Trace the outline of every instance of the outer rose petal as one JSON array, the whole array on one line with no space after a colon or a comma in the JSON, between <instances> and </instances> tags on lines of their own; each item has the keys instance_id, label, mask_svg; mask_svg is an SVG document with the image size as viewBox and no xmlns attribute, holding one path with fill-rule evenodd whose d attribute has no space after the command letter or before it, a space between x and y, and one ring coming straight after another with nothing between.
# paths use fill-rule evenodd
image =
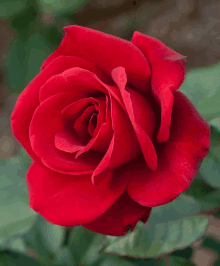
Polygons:
<instances>
[{"instance_id":1,"label":"outer rose petal","mask_svg":"<svg viewBox=\"0 0 220 266\"><path fill-rule=\"evenodd\" d=\"M134 201L128 196L126 192L121 195L109 209L103 214L92 222L83 225L84 227L96 232L109 235L117 236L121 236L126 234L129 229L133 229L138 221L144 219L145 223L150 216L151 208L146 207L142 206Z\"/></svg>"},{"instance_id":2,"label":"outer rose petal","mask_svg":"<svg viewBox=\"0 0 220 266\"><path fill-rule=\"evenodd\" d=\"M174 92L174 102L172 120L170 139L166 143L158 145L158 166L157 171L153 172L148 169L143 159L136 160L129 166L124 167L122 175L135 176L130 182L128 186L128 193L132 199L145 206L153 207L167 203L173 200L183 191L188 189L193 179L196 175L203 158L207 155L210 144L210 130L209 126L198 113L190 101L180 92Z\"/></svg>"},{"instance_id":3,"label":"outer rose petal","mask_svg":"<svg viewBox=\"0 0 220 266\"><path fill-rule=\"evenodd\" d=\"M52 63L48 65L46 69L37 75L22 92L19 96L12 114L11 119L12 130L14 135L29 154L32 158L39 163L41 163L40 158L36 155L32 149L29 138L29 127L33 114L35 110L39 104L39 92L40 88L47 80L53 76L61 73L67 69L74 67L81 67L90 71L92 71L100 78L105 81L107 80L103 78L102 72L96 68L94 64L86 61L77 57L67 56L61 56L56 58Z\"/></svg>"},{"instance_id":4,"label":"outer rose petal","mask_svg":"<svg viewBox=\"0 0 220 266\"><path fill-rule=\"evenodd\" d=\"M139 32L135 32L131 41L135 46L139 48L148 60L150 64L152 71L152 75L151 84L153 93L161 106L161 123L157 137L157 142L163 142L169 140L169 131L171 123L171 119L173 100L173 95L171 91L179 88L182 83L184 79L185 71L185 57L171 49L158 40L149 36L144 35Z\"/></svg>"},{"instance_id":5,"label":"outer rose petal","mask_svg":"<svg viewBox=\"0 0 220 266\"><path fill-rule=\"evenodd\" d=\"M157 156L155 148L151 140L156 126L156 116L148 100L139 93L127 87L126 88L127 79L125 69L121 67L118 67L112 70L112 76L119 88L127 111L129 118L130 119L137 137L145 159L147 163L151 170L156 170L157 166Z\"/></svg>"},{"instance_id":6,"label":"outer rose petal","mask_svg":"<svg viewBox=\"0 0 220 266\"><path fill-rule=\"evenodd\" d=\"M57 57L61 55L73 55L87 60L95 63L99 67L105 71L110 76L112 69L118 66L122 66L125 67L128 74L128 81L139 90L146 92L150 90L149 84L150 80L150 70L149 65L146 59L143 55L132 43L117 37L101 32L87 28L79 26L73 25L75 26L69 26L64 29L66 33L62 42L60 46L56 49L54 53L45 60L42 68L46 67L49 63Z\"/></svg>"},{"instance_id":7,"label":"outer rose petal","mask_svg":"<svg viewBox=\"0 0 220 266\"><path fill-rule=\"evenodd\" d=\"M106 178L96 186L92 185L90 175L72 176L62 174L52 171L49 169L41 166L37 163L33 162L27 174L26 180L28 184L29 198L29 202L30 206L47 220L52 223L65 226L75 226L90 222L104 213L124 191L127 184L125 180L116 184L112 184L112 171L106 172Z\"/></svg>"}]
</instances>

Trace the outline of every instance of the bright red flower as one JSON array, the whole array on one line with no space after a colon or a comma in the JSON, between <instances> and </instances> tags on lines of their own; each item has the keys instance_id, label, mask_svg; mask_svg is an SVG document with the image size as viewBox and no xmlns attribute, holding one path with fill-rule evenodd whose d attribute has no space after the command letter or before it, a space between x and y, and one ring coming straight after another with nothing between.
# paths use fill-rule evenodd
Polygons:
<instances>
[{"instance_id":1,"label":"bright red flower","mask_svg":"<svg viewBox=\"0 0 220 266\"><path fill-rule=\"evenodd\" d=\"M138 220L147 221L152 207L158 206L172 201L183 191L188 189L204 156L208 153L210 142L210 130L208 125L199 114L191 103L182 93L177 91L184 79L185 63L184 57L154 38L135 32L131 42L94 30L78 26L65 27L66 35L57 50L45 60L41 71L20 94L11 118L13 133L34 160L27 174L27 179L31 207L51 223L66 226L82 225L97 232L113 235L124 235L128 228L134 228Z\"/></svg>"}]
</instances>

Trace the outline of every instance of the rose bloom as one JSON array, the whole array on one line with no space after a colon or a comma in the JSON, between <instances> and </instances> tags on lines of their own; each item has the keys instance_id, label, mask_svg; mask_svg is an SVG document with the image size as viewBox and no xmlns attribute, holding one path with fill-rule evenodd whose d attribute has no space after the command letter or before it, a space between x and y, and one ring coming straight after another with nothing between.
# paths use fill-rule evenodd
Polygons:
<instances>
[{"instance_id":1,"label":"rose bloom","mask_svg":"<svg viewBox=\"0 0 220 266\"><path fill-rule=\"evenodd\" d=\"M139 220L145 223L148 219L152 208L172 201L182 192L188 189L197 172L202 160L207 155L210 144L210 128L191 103L178 89L184 80L185 60L183 56L169 48L157 39L135 32L131 42L88 28L77 26L65 27L65 36L60 46L44 61L41 71L20 94L11 117L12 129L15 136L34 161L30 167L26 177L28 186L30 207L52 223L64 226L74 226L81 225L91 230L104 234L119 236L127 233L128 229L133 229Z\"/></svg>"}]
</instances>

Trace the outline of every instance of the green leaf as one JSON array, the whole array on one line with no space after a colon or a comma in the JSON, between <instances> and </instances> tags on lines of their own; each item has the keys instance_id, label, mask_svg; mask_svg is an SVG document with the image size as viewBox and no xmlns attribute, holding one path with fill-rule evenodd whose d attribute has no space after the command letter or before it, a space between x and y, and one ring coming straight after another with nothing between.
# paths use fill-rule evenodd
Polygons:
<instances>
[{"instance_id":1,"label":"green leaf","mask_svg":"<svg viewBox=\"0 0 220 266\"><path fill-rule=\"evenodd\" d=\"M5 252L7 253L0 254L0 266L18 266L22 265L23 266L44 266L44 265L32 258L26 256L22 254L14 252Z\"/></svg>"},{"instance_id":2,"label":"green leaf","mask_svg":"<svg viewBox=\"0 0 220 266\"><path fill-rule=\"evenodd\" d=\"M45 244L47 245L49 249L55 252L61 245L64 239L64 227L52 224L44 220L44 222L42 222L41 228L43 235ZM41 219L43 220L42 217Z\"/></svg>"},{"instance_id":3,"label":"green leaf","mask_svg":"<svg viewBox=\"0 0 220 266\"><path fill-rule=\"evenodd\" d=\"M218 117L213 119L209 122L210 126L214 127L219 133L220 131L220 116Z\"/></svg>"},{"instance_id":4,"label":"green leaf","mask_svg":"<svg viewBox=\"0 0 220 266\"><path fill-rule=\"evenodd\" d=\"M199 112L206 120L210 120L219 116L220 110L220 85L219 81L220 75L220 63L209 68L206 68L194 70L188 73L184 82L180 89L193 103L196 107Z\"/></svg>"},{"instance_id":5,"label":"green leaf","mask_svg":"<svg viewBox=\"0 0 220 266\"><path fill-rule=\"evenodd\" d=\"M219 240L216 239L212 237L207 237L205 238L204 239L202 245L202 247L204 247L212 250L218 252L216 253L220 253L220 244Z\"/></svg>"},{"instance_id":6,"label":"green leaf","mask_svg":"<svg viewBox=\"0 0 220 266\"><path fill-rule=\"evenodd\" d=\"M77 263L81 262L81 260L84 255L87 251L93 240L93 239L96 235L97 234L81 226L77 226L79 227L74 227L71 233L69 244L69 246L70 250L75 262Z\"/></svg>"},{"instance_id":7,"label":"green leaf","mask_svg":"<svg viewBox=\"0 0 220 266\"><path fill-rule=\"evenodd\" d=\"M96 233L96 234L90 243L89 247L88 248L82 257L80 261L83 265L88 265L86 266L94 265L94 263L98 263L96 264L99 265L99 262L104 260L106 258L106 254L100 253L99 251L102 245L105 238L105 235L100 234Z\"/></svg>"},{"instance_id":8,"label":"green leaf","mask_svg":"<svg viewBox=\"0 0 220 266\"><path fill-rule=\"evenodd\" d=\"M97 265L102 266L135 266L136 264L126 260L119 257L114 256L108 257L107 255L107 258L103 260L100 264Z\"/></svg>"},{"instance_id":9,"label":"green leaf","mask_svg":"<svg viewBox=\"0 0 220 266\"><path fill-rule=\"evenodd\" d=\"M9 86L14 92L19 93L23 90L34 77L39 73L41 65L46 58L51 52L51 50L45 42L44 38L38 33L32 35L27 39L19 39L13 42L13 43L6 59L6 63L8 74L8 80Z\"/></svg>"},{"instance_id":10,"label":"green leaf","mask_svg":"<svg viewBox=\"0 0 220 266\"><path fill-rule=\"evenodd\" d=\"M198 197L197 200L200 204L201 208L201 211L204 211L215 208L219 206L220 206L220 191L218 190L217 190L213 192L206 195L207 196L202 197Z\"/></svg>"},{"instance_id":11,"label":"green leaf","mask_svg":"<svg viewBox=\"0 0 220 266\"><path fill-rule=\"evenodd\" d=\"M28 171L30 164L31 166L32 160L31 158L26 151L22 148L20 150L19 156L25 165L25 167Z\"/></svg>"},{"instance_id":12,"label":"green leaf","mask_svg":"<svg viewBox=\"0 0 220 266\"><path fill-rule=\"evenodd\" d=\"M158 224L154 227L148 227L148 224L141 227L137 227L133 232L126 235L122 237L116 237L108 236L105 243L102 248L106 253L115 254L122 256L129 256L137 258L142 258L155 257L165 253L169 253L177 249L183 248L191 244L198 239L203 235L206 229L208 223L208 219L204 216L196 216L170 222Z\"/></svg>"},{"instance_id":13,"label":"green leaf","mask_svg":"<svg viewBox=\"0 0 220 266\"><path fill-rule=\"evenodd\" d=\"M26 249L24 241L22 237L18 237L20 238L4 239L0 239L0 248L1 252L3 250L9 250L17 252L25 253L26 251Z\"/></svg>"},{"instance_id":14,"label":"green leaf","mask_svg":"<svg viewBox=\"0 0 220 266\"><path fill-rule=\"evenodd\" d=\"M45 40L47 44L50 48L51 50L55 50L60 44L62 42L63 34L64 34L63 29L61 26L63 24L59 23L59 25L57 21L52 26L48 26L41 29L40 32L41 35Z\"/></svg>"},{"instance_id":15,"label":"green leaf","mask_svg":"<svg viewBox=\"0 0 220 266\"><path fill-rule=\"evenodd\" d=\"M69 247L63 247L65 248L61 248L56 251L55 257L52 264L50 265L62 266L60 265L71 266L76 266L78 265L74 260L70 250Z\"/></svg>"},{"instance_id":16,"label":"green leaf","mask_svg":"<svg viewBox=\"0 0 220 266\"><path fill-rule=\"evenodd\" d=\"M27 0L8 0L1 0L0 3L0 17L8 19L9 17L19 13L23 10L24 10L27 4Z\"/></svg>"},{"instance_id":17,"label":"green leaf","mask_svg":"<svg viewBox=\"0 0 220 266\"><path fill-rule=\"evenodd\" d=\"M211 151L210 152L203 160L202 164L200 168L200 172L204 178L207 182L209 184L213 187L220 188L220 165L215 157Z\"/></svg>"},{"instance_id":18,"label":"green leaf","mask_svg":"<svg viewBox=\"0 0 220 266\"><path fill-rule=\"evenodd\" d=\"M165 265L174 266L194 266L194 264L190 261L187 259L179 257L171 256L170 256L166 258L166 262L164 258L158 259L153 259L146 261L147 260L143 260L139 262L137 262L137 264L139 266L167 266ZM169 265L168 263L169 261Z\"/></svg>"},{"instance_id":19,"label":"green leaf","mask_svg":"<svg viewBox=\"0 0 220 266\"><path fill-rule=\"evenodd\" d=\"M14 36L19 38L17 39L20 39L29 36L34 33L38 32L40 27L40 16L39 9L36 3L36 0L28 0L26 5L24 9L20 12L10 17L9 22L10 25L14 33Z\"/></svg>"},{"instance_id":20,"label":"green leaf","mask_svg":"<svg viewBox=\"0 0 220 266\"><path fill-rule=\"evenodd\" d=\"M179 257L171 256L169 256L169 266L195 266L195 264L187 259Z\"/></svg>"},{"instance_id":21,"label":"green leaf","mask_svg":"<svg viewBox=\"0 0 220 266\"><path fill-rule=\"evenodd\" d=\"M27 248L35 252L35 253L42 262L47 261L48 263L52 261L55 256L56 251L57 252L58 248L60 248L64 238L64 228L60 226L49 223L40 216L38 216L38 218L31 230L26 234L22 237L24 237L25 244Z\"/></svg>"},{"instance_id":22,"label":"green leaf","mask_svg":"<svg viewBox=\"0 0 220 266\"><path fill-rule=\"evenodd\" d=\"M80 11L88 1L89 0L39 0L41 7L42 11L48 13L55 15L59 15L69 11L71 10L74 13L76 13Z\"/></svg>"},{"instance_id":23,"label":"green leaf","mask_svg":"<svg viewBox=\"0 0 220 266\"><path fill-rule=\"evenodd\" d=\"M152 259L138 260L136 263L136 265L141 266L166 266L164 259L160 258L162 259Z\"/></svg>"},{"instance_id":24,"label":"green leaf","mask_svg":"<svg viewBox=\"0 0 220 266\"><path fill-rule=\"evenodd\" d=\"M220 204L220 190L215 189L213 188L208 184L207 183L201 175L200 172L195 179L193 181L190 187L185 193L187 193L187 195L191 195L200 205L200 211L205 211L218 207Z\"/></svg>"},{"instance_id":25,"label":"green leaf","mask_svg":"<svg viewBox=\"0 0 220 266\"><path fill-rule=\"evenodd\" d=\"M148 221L148 225L149 227L153 226L158 223L163 223L181 218L186 217L192 216L198 213L200 210L199 204L195 201L193 197L190 196L183 193L180 196L170 203L153 208L152 211L151 215Z\"/></svg>"},{"instance_id":26,"label":"green leaf","mask_svg":"<svg viewBox=\"0 0 220 266\"><path fill-rule=\"evenodd\" d=\"M213 187L220 188L220 134L217 130L216 128L212 127L211 130L211 142L210 149L208 155L204 158L200 168L200 172L203 177L207 183Z\"/></svg>"},{"instance_id":27,"label":"green leaf","mask_svg":"<svg viewBox=\"0 0 220 266\"><path fill-rule=\"evenodd\" d=\"M179 250L177 250L171 253L173 254L171 254L172 256L183 257L187 259L190 259L192 257L193 249L191 247L187 247L187 248Z\"/></svg>"},{"instance_id":28,"label":"green leaf","mask_svg":"<svg viewBox=\"0 0 220 266\"><path fill-rule=\"evenodd\" d=\"M23 234L29 230L32 226L36 218L36 214L28 205L28 197L26 184L25 180L26 170L25 164L20 157L11 158L0 162L0 177L1 181L0 186L0 238L10 238L14 236Z\"/></svg>"}]
</instances>

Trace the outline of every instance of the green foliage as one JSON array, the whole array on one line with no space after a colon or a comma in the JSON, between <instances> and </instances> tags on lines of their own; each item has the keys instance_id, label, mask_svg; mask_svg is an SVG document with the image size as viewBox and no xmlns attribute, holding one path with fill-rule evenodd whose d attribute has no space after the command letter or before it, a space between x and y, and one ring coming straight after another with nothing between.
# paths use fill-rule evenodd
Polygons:
<instances>
[{"instance_id":1,"label":"green foliage","mask_svg":"<svg viewBox=\"0 0 220 266\"><path fill-rule=\"evenodd\" d=\"M34 259L19 253L13 252L6 252L2 254L0 254L0 266L21 266L19 265L26 266L44 266L44 264L42 264Z\"/></svg>"},{"instance_id":2,"label":"green foliage","mask_svg":"<svg viewBox=\"0 0 220 266\"><path fill-rule=\"evenodd\" d=\"M179 219L197 214L200 210L199 204L190 196L183 193L178 197L178 198L171 202L167 204L157 207L153 208L152 211L150 218L147 223L149 227L153 226L158 223L164 223L170 221Z\"/></svg>"},{"instance_id":3,"label":"green foliage","mask_svg":"<svg viewBox=\"0 0 220 266\"><path fill-rule=\"evenodd\" d=\"M220 244L218 240L212 237L205 237L202 244L203 247L210 249L214 251L219 252L220 250Z\"/></svg>"},{"instance_id":4,"label":"green foliage","mask_svg":"<svg viewBox=\"0 0 220 266\"><path fill-rule=\"evenodd\" d=\"M169 259L169 266L194 266L195 264L188 260L187 259L173 256L170 256Z\"/></svg>"},{"instance_id":5,"label":"green foliage","mask_svg":"<svg viewBox=\"0 0 220 266\"><path fill-rule=\"evenodd\" d=\"M59 28L58 25L52 25L54 26L49 26L42 29L40 31L41 36L43 37L46 43L49 47L51 50L55 50L60 44L62 40L63 34L64 33L62 28Z\"/></svg>"},{"instance_id":6,"label":"green foliage","mask_svg":"<svg viewBox=\"0 0 220 266\"><path fill-rule=\"evenodd\" d=\"M25 180L26 170L26 166L24 162L21 157L14 157L0 162L0 180L1 178L0 187L1 192L0 195L0 199L1 203L0 208L0 238L10 238L17 235L20 235L26 232L30 229L34 222L36 217L36 213L28 207L28 197L26 184Z\"/></svg>"},{"instance_id":7,"label":"green foliage","mask_svg":"<svg viewBox=\"0 0 220 266\"><path fill-rule=\"evenodd\" d=\"M220 112L220 86L219 79L220 67L220 63L212 67L194 70L188 73L184 82L180 89L193 103L196 107L199 112L205 119L210 120L219 116Z\"/></svg>"},{"instance_id":8,"label":"green foliage","mask_svg":"<svg viewBox=\"0 0 220 266\"><path fill-rule=\"evenodd\" d=\"M1 239L0 242L0 250L2 251L6 250L10 250L17 252L25 253L26 251L26 249L24 241L22 237L13 237L15 238L7 239Z\"/></svg>"},{"instance_id":9,"label":"green foliage","mask_svg":"<svg viewBox=\"0 0 220 266\"><path fill-rule=\"evenodd\" d=\"M69 11L70 10L74 13L75 13L81 10L86 3L88 3L88 0L39 0L40 6L42 11L46 13L49 13L55 15L61 15L64 13Z\"/></svg>"},{"instance_id":10,"label":"green foliage","mask_svg":"<svg viewBox=\"0 0 220 266\"><path fill-rule=\"evenodd\" d=\"M119 238L117 237L108 236L104 245L103 249L106 253L115 254L122 256L129 256L138 258L142 258L153 257L158 256L162 254L171 252L176 249L180 249L187 246L191 244L203 235L206 229L208 222L207 218L204 216L193 216L195 217L185 218L180 220L172 221L166 223L156 224L154 228L150 227L147 225L138 227L131 233Z\"/></svg>"},{"instance_id":11,"label":"green foliage","mask_svg":"<svg viewBox=\"0 0 220 266\"><path fill-rule=\"evenodd\" d=\"M6 0L1 0L0 3L0 17L8 19L6 18L8 18L15 15L20 13L21 12L25 9L27 4L27 0L10 0L12 1Z\"/></svg>"},{"instance_id":12,"label":"green foliage","mask_svg":"<svg viewBox=\"0 0 220 266\"><path fill-rule=\"evenodd\" d=\"M81 259L86 253L89 248L89 247L93 241L93 240L96 235L97 234L81 226L77 226L79 227L76 227L72 230L69 242L69 245L71 253L74 258L74 259L77 264L82 261L81 260Z\"/></svg>"},{"instance_id":13,"label":"green foliage","mask_svg":"<svg viewBox=\"0 0 220 266\"><path fill-rule=\"evenodd\" d=\"M18 14L11 17L10 16L9 22L16 37L21 38L26 38L36 32L38 32L38 27L40 19L40 16L38 8L35 2L35 0L28 0L27 4L23 10Z\"/></svg>"},{"instance_id":14,"label":"green foliage","mask_svg":"<svg viewBox=\"0 0 220 266\"><path fill-rule=\"evenodd\" d=\"M49 265L53 266L51 265L62 266L60 265L67 266L77 266L70 250L69 247L61 247L56 251L55 256L52 263Z\"/></svg>"},{"instance_id":15,"label":"green foliage","mask_svg":"<svg viewBox=\"0 0 220 266\"><path fill-rule=\"evenodd\" d=\"M211 129L211 144L210 149L208 154L204 159L200 168L200 172L203 177L206 181L209 184L213 187L220 188L220 134L213 126Z\"/></svg>"},{"instance_id":16,"label":"green foliage","mask_svg":"<svg viewBox=\"0 0 220 266\"><path fill-rule=\"evenodd\" d=\"M117 266L115 265L120 266L135 266L136 264L132 262L126 260L116 256L109 256L111 257L106 256L106 258L99 264L97 265L102 266Z\"/></svg>"},{"instance_id":17,"label":"green foliage","mask_svg":"<svg viewBox=\"0 0 220 266\"><path fill-rule=\"evenodd\" d=\"M103 242L105 238L105 235L99 234L96 233L89 247L84 254L81 260L81 263L84 265L90 266L90 265L94 266L94 264L97 265L99 265L102 261L106 259L106 254L99 253L102 246Z\"/></svg>"},{"instance_id":18,"label":"green foliage","mask_svg":"<svg viewBox=\"0 0 220 266\"><path fill-rule=\"evenodd\" d=\"M187 248L179 250L177 250L171 253L173 254L170 255L174 256L181 257L188 259L190 259L192 255L193 251L194 250L190 247L187 247Z\"/></svg>"},{"instance_id":19,"label":"green foliage","mask_svg":"<svg viewBox=\"0 0 220 266\"><path fill-rule=\"evenodd\" d=\"M194 264L190 261L184 258L177 257L173 256L168 256L170 257L162 258L158 259L144 260L139 261L136 265L141 266L167 266L165 265L174 266L194 266Z\"/></svg>"},{"instance_id":20,"label":"green foliage","mask_svg":"<svg viewBox=\"0 0 220 266\"><path fill-rule=\"evenodd\" d=\"M195 199L200 205L200 211L205 211L218 207L220 204L220 190L218 190L213 188L205 182L201 176L202 175L197 175L197 177L193 182L190 187L186 192L189 195L193 196Z\"/></svg>"},{"instance_id":21,"label":"green foliage","mask_svg":"<svg viewBox=\"0 0 220 266\"><path fill-rule=\"evenodd\" d=\"M43 217L38 216L38 218L36 222L30 231L23 236L25 242L26 248L32 250L40 261L49 263L53 260L57 251L61 246L64 239L64 227L63 227L49 223L42 218Z\"/></svg>"},{"instance_id":22,"label":"green foliage","mask_svg":"<svg viewBox=\"0 0 220 266\"><path fill-rule=\"evenodd\" d=\"M5 63L7 67L8 77L8 85L14 92L18 93L22 91L35 76L39 73L42 63L51 52L50 48L46 45L44 38L38 33L32 35L28 38L23 39L19 39L13 42Z\"/></svg>"}]
</instances>

